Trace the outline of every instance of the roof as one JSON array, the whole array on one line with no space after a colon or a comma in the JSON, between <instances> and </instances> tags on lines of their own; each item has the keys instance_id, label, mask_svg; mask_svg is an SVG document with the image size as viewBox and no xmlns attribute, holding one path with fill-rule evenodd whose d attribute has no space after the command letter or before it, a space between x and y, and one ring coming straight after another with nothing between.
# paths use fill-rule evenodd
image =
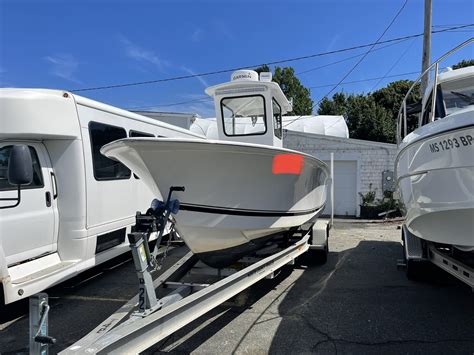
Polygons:
<instances>
[{"instance_id":1,"label":"roof","mask_svg":"<svg viewBox=\"0 0 474 355\"><path fill-rule=\"evenodd\" d=\"M278 84L274 82L252 81L232 81L209 87L205 90L206 94L212 97L226 94L231 93L227 91L232 91L232 93L240 92L244 94L245 93L256 93L260 91L262 92L267 90L271 91L272 95L276 100L282 107L283 114L292 110L292 106L286 97Z\"/></svg>"}]
</instances>

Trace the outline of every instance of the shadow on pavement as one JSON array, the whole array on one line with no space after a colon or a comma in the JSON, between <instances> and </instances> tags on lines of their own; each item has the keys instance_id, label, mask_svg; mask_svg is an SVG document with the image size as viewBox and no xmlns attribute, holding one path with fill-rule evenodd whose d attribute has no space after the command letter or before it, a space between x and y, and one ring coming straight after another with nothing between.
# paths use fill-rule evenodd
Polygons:
<instances>
[{"instance_id":1,"label":"shadow on pavement","mask_svg":"<svg viewBox=\"0 0 474 355\"><path fill-rule=\"evenodd\" d=\"M396 260L402 257L400 243L387 241L362 241L354 248L339 252L330 252L326 265L313 265L306 255L293 267L285 267L275 279L263 280L180 330L145 353L175 352L188 353L194 350L216 353L222 352L319 353L448 353L472 353L474 349L474 298L469 288L438 270L434 278L437 283L420 283L407 280L403 271L396 269ZM133 271L133 264L124 259L122 263L106 264L47 291L51 298L50 334L58 338L58 344L49 351L55 353L81 338L136 293L136 277ZM23 334L28 327L27 315L0 332L0 353L27 353L28 335ZM28 303L16 305L0 316L13 319L28 313Z\"/></svg>"},{"instance_id":2,"label":"shadow on pavement","mask_svg":"<svg viewBox=\"0 0 474 355\"><path fill-rule=\"evenodd\" d=\"M381 241L361 241L358 246L330 258L329 263L318 270L308 269L297 281L278 308L281 321L272 341L269 353L299 353L306 352L329 353L439 353L472 353L474 349L474 299L470 289L439 269L433 269L431 283L419 283L408 280L402 270L397 270L395 266L396 259L401 257L400 243Z\"/></svg>"}]
</instances>

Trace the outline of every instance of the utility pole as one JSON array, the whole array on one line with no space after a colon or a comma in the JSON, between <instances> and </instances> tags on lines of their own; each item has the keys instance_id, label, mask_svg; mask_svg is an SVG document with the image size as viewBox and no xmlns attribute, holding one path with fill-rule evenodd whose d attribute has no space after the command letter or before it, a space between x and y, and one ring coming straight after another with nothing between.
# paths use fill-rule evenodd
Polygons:
<instances>
[{"instance_id":1,"label":"utility pole","mask_svg":"<svg viewBox=\"0 0 474 355\"><path fill-rule=\"evenodd\" d=\"M424 0L424 31L423 42L422 65L422 73L429 67L430 63L431 38L432 18L432 0ZM425 74L421 81L421 95L423 95L428 85L429 79L429 73Z\"/></svg>"}]
</instances>

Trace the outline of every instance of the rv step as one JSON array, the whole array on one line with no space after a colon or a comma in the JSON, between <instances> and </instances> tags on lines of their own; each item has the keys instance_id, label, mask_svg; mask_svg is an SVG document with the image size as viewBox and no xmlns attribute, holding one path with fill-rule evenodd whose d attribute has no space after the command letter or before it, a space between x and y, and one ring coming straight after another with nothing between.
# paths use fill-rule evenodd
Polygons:
<instances>
[{"instance_id":1,"label":"rv step","mask_svg":"<svg viewBox=\"0 0 474 355\"><path fill-rule=\"evenodd\" d=\"M25 283L33 280L37 280L65 269L73 266L77 263L74 261L61 261L57 253L54 253L28 262L17 265L8 269L11 279L12 284L16 285Z\"/></svg>"}]
</instances>

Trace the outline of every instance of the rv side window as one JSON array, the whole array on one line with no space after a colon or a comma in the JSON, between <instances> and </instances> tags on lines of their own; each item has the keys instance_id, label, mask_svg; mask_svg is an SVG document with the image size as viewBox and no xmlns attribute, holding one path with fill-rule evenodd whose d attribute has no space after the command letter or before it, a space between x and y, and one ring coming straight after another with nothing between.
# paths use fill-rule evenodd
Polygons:
<instances>
[{"instance_id":1,"label":"rv side window","mask_svg":"<svg viewBox=\"0 0 474 355\"><path fill-rule=\"evenodd\" d=\"M153 134L147 133L131 130L129 133L129 137L156 137Z\"/></svg>"},{"instance_id":2,"label":"rv side window","mask_svg":"<svg viewBox=\"0 0 474 355\"><path fill-rule=\"evenodd\" d=\"M272 98L273 115L274 133L277 138L281 139L282 137L282 125L281 106L273 99Z\"/></svg>"},{"instance_id":3,"label":"rv side window","mask_svg":"<svg viewBox=\"0 0 474 355\"><path fill-rule=\"evenodd\" d=\"M8 163L12 145L0 147L0 191L16 190L17 186L10 185L8 181L7 170L8 172ZM26 189L43 188L44 186L43 178L41 168L36 150L33 147L29 146L29 149L31 154L33 166L33 178L32 182L28 185L22 185L22 189Z\"/></svg>"},{"instance_id":4,"label":"rv side window","mask_svg":"<svg viewBox=\"0 0 474 355\"><path fill-rule=\"evenodd\" d=\"M92 155L94 174L95 180L106 180L129 179L131 175L131 171L121 163L110 159L104 156L100 153L100 149L106 144L122 138L126 138L127 136L125 129L113 126L95 122L89 122L89 129L91 141Z\"/></svg>"},{"instance_id":5,"label":"rv side window","mask_svg":"<svg viewBox=\"0 0 474 355\"><path fill-rule=\"evenodd\" d=\"M225 135L230 136L257 135L261 135L267 133L265 102L263 95L256 95L254 96L245 96L225 98L221 100L221 110Z\"/></svg>"},{"instance_id":6,"label":"rv side window","mask_svg":"<svg viewBox=\"0 0 474 355\"><path fill-rule=\"evenodd\" d=\"M152 134L146 133L132 130L130 130L129 133L129 137L156 137ZM133 175L135 179L139 179L139 177L135 174L133 174Z\"/></svg>"}]
</instances>

